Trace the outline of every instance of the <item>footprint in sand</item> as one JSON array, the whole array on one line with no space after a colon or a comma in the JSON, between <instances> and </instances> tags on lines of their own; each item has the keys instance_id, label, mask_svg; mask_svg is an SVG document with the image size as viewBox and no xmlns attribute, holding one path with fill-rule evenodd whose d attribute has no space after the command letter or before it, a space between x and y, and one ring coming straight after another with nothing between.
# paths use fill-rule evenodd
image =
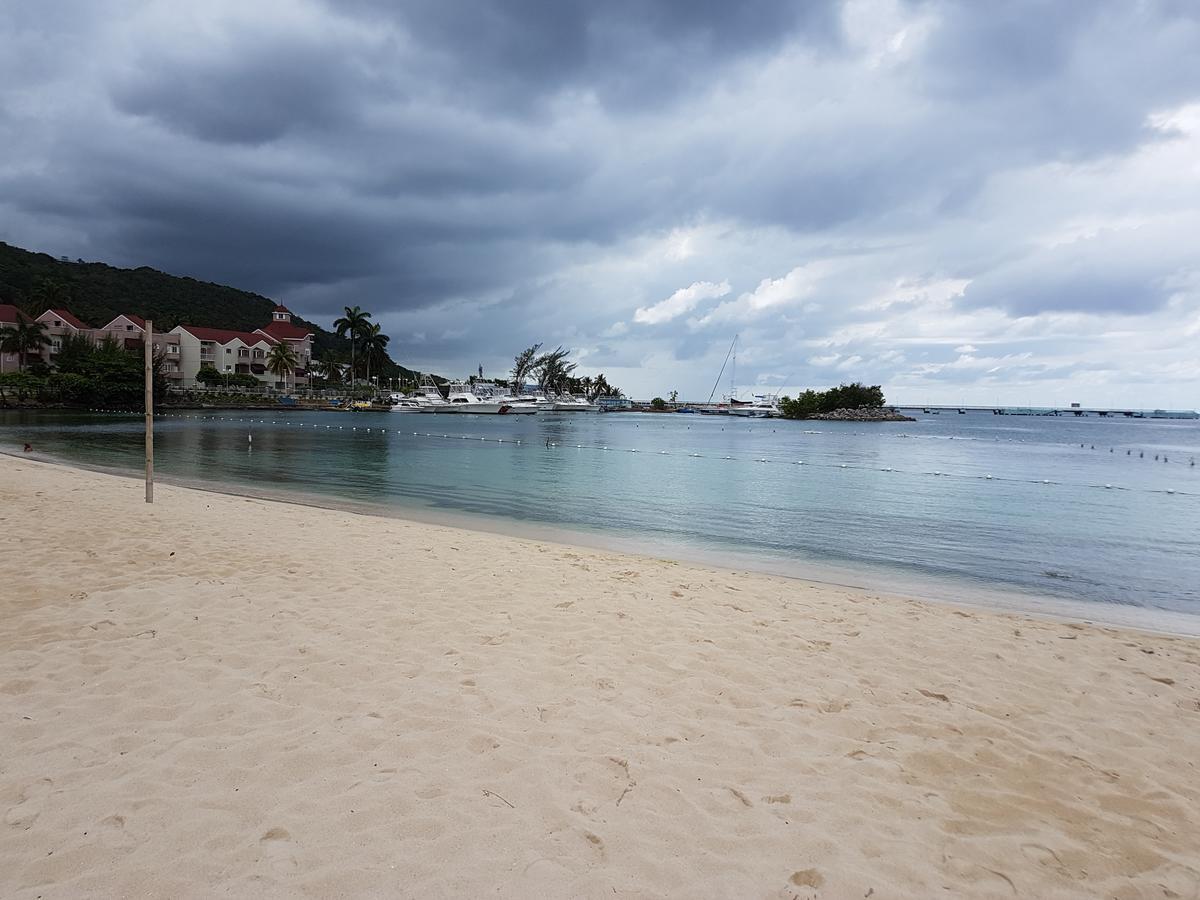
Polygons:
<instances>
[{"instance_id":1,"label":"footprint in sand","mask_svg":"<svg viewBox=\"0 0 1200 900\"><path fill-rule=\"evenodd\" d=\"M481 754L493 751L501 747L500 742L490 735L483 735L481 734L471 738L467 743L468 748L474 753Z\"/></svg>"},{"instance_id":2,"label":"footprint in sand","mask_svg":"<svg viewBox=\"0 0 1200 900\"><path fill-rule=\"evenodd\" d=\"M126 828L126 818L116 813L101 820L95 827L95 833L98 841L106 847L128 851L135 849L138 844L137 840Z\"/></svg>"},{"instance_id":3,"label":"footprint in sand","mask_svg":"<svg viewBox=\"0 0 1200 900\"><path fill-rule=\"evenodd\" d=\"M602 859L605 855L605 846L603 840L597 835L589 831L584 831L583 836L590 846L599 854Z\"/></svg>"},{"instance_id":4,"label":"footprint in sand","mask_svg":"<svg viewBox=\"0 0 1200 900\"><path fill-rule=\"evenodd\" d=\"M262 857L273 871L280 873L291 872L298 868L297 852L298 848L291 838L290 834L286 829L276 826L265 832L259 840L259 844Z\"/></svg>"},{"instance_id":5,"label":"footprint in sand","mask_svg":"<svg viewBox=\"0 0 1200 900\"><path fill-rule=\"evenodd\" d=\"M26 830L31 828L43 810L45 797L49 795L53 782L48 778L43 778L35 781L23 788L18 796L18 803L7 811L5 817L5 824L15 829Z\"/></svg>"},{"instance_id":6,"label":"footprint in sand","mask_svg":"<svg viewBox=\"0 0 1200 900\"><path fill-rule=\"evenodd\" d=\"M1070 874L1057 853L1052 849L1044 845L1035 843L1025 843L1021 845L1021 850L1024 856L1035 863L1044 867L1050 868L1069 878Z\"/></svg>"},{"instance_id":7,"label":"footprint in sand","mask_svg":"<svg viewBox=\"0 0 1200 900\"><path fill-rule=\"evenodd\" d=\"M798 886L807 887L818 888L823 885L825 880L822 874L816 868L801 870L793 873L789 880L791 884Z\"/></svg>"}]
</instances>

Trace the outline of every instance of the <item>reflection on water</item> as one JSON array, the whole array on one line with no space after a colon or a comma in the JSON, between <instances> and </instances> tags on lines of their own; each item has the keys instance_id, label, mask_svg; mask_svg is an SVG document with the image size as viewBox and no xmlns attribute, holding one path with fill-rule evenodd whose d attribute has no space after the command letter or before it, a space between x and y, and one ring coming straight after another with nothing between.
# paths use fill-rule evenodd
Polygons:
<instances>
[{"instance_id":1,"label":"reflection on water","mask_svg":"<svg viewBox=\"0 0 1200 900\"><path fill-rule=\"evenodd\" d=\"M1200 424L1192 422L1012 419L981 415L930 417L910 424L799 423L681 415L567 414L514 417L349 413L253 413L174 414L156 424L156 469L165 476L295 496L319 496L417 515L441 513L485 517L494 529L516 522L607 537L651 552L702 559L736 553L743 563L777 571L873 573L878 584L899 578L993 585L1060 597L1181 611L1200 610L1200 469L1189 463L1200 454ZM29 439L38 451L88 465L134 469L141 467L142 423L138 416L52 412L0 413L0 442L9 448Z\"/></svg>"}]
</instances>

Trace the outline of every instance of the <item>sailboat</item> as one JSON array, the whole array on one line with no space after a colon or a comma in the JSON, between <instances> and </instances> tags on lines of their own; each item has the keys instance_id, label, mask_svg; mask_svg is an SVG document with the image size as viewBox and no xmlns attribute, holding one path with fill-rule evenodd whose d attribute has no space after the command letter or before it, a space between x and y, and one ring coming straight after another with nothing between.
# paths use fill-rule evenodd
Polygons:
<instances>
[{"instance_id":1,"label":"sailboat","mask_svg":"<svg viewBox=\"0 0 1200 900\"><path fill-rule=\"evenodd\" d=\"M700 409L701 414L720 414L753 418L769 418L782 416L777 395L756 395L750 400L738 399L736 391L736 346L739 335L735 335L713 388L705 408ZM730 368L729 392L724 403L713 408L712 401L726 366Z\"/></svg>"}]
</instances>

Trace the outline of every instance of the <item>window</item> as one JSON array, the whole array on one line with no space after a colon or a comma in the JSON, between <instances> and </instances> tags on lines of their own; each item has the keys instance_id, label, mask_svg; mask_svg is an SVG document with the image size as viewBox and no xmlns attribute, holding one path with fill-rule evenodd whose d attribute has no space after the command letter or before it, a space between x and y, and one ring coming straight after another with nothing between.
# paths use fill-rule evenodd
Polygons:
<instances>
[{"instance_id":1,"label":"window","mask_svg":"<svg viewBox=\"0 0 1200 900\"><path fill-rule=\"evenodd\" d=\"M175 354L179 354L179 345L175 344L169 344L168 347L168 353Z\"/></svg>"},{"instance_id":2,"label":"window","mask_svg":"<svg viewBox=\"0 0 1200 900\"><path fill-rule=\"evenodd\" d=\"M225 353L227 354L231 354L232 351L231 348L225 348Z\"/></svg>"},{"instance_id":3,"label":"window","mask_svg":"<svg viewBox=\"0 0 1200 900\"><path fill-rule=\"evenodd\" d=\"M54 320L52 324L56 327L60 327L63 325L62 324L61 320Z\"/></svg>"},{"instance_id":4,"label":"window","mask_svg":"<svg viewBox=\"0 0 1200 900\"><path fill-rule=\"evenodd\" d=\"M125 331L130 331L134 330L134 326L129 324L128 323L125 327Z\"/></svg>"},{"instance_id":5,"label":"window","mask_svg":"<svg viewBox=\"0 0 1200 900\"><path fill-rule=\"evenodd\" d=\"M61 349L61 339L53 339L51 345L52 351L57 351Z\"/></svg>"}]
</instances>

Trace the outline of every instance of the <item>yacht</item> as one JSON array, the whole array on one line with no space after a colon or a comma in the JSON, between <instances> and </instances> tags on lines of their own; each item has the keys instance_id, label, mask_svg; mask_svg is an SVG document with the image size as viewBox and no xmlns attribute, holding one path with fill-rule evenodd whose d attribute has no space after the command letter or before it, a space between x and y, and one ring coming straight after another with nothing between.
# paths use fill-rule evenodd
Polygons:
<instances>
[{"instance_id":1,"label":"yacht","mask_svg":"<svg viewBox=\"0 0 1200 900\"><path fill-rule=\"evenodd\" d=\"M759 418L781 417L781 412L775 398L769 398L762 395L756 395L753 401L748 403L739 402L735 405L732 401L728 410L729 415L740 417Z\"/></svg>"},{"instance_id":2,"label":"yacht","mask_svg":"<svg viewBox=\"0 0 1200 900\"><path fill-rule=\"evenodd\" d=\"M555 412L597 412L599 407L584 397L572 395L561 395L550 402L550 408Z\"/></svg>"},{"instance_id":3,"label":"yacht","mask_svg":"<svg viewBox=\"0 0 1200 900\"><path fill-rule=\"evenodd\" d=\"M432 409L432 404L422 397L410 397L402 395L392 395L393 403L391 407L391 412L397 413L422 413Z\"/></svg>"},{"instance_id":4,"label":"yacht","mask_svg":"<svg viewBox=\"0 0 1200 900\"><path fill-rule=\"evenodd\" d=\"M446 406L447 402L439 389L430 376L424 376L417 391L411 395L407 395L396 393L390 395L395 404L391 407L393 412L412 413L422 413L433 412L439 407Z\"/></svg>"},{"instance_id":5,"label":"yacht","mask_svg":"<svg viewBox=\"0 0 1200 900\"><path fill-rule=\"evenodd\" d=\"M459 381L450 385L448 398L443 405L432 407L432 412L442 414L450 413L514 415L521 414L532 414L538 411L536 405L518 403L513 397L496 397L489 394L484 397L478 396L467 383Z\"/></svg>"}]
</instances>

